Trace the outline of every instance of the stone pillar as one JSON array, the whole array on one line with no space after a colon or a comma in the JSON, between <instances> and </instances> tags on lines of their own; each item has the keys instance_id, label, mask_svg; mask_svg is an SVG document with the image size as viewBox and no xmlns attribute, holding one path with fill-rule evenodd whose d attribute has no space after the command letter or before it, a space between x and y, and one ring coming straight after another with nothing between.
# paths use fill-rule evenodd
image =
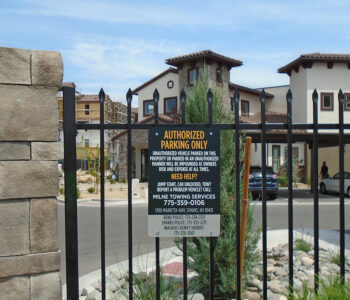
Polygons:
<instances>
[{"instance_id":1,"label":"stone pillar","mask_svg":"<svg viewBox=\"0 0 350 300\"><path fill-rule=\"evenodd\" d=\"M61 299L60 262L57 233L57 217L58 171L57 161L59 157L58 132L58 111L57 92L62 83L63 71L63 65L61 56L59 52L6 48L0 47L0 105L1 109L0 126L0 300L7 299L15 300L20 299L54 300Z\"/></svg>"}]
</instances>

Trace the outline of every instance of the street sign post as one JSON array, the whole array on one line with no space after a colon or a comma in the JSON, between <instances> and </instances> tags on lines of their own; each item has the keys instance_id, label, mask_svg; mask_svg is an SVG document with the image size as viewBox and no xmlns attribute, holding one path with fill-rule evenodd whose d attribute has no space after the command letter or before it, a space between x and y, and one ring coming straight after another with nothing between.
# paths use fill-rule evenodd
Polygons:
<instances>
[{"instance_id":1,"label":"street sign post","mask_svg":"<svg viewBox=\"0 0 350 300\"><path fill-rule=\"evenodd\" d=\"M201 129L185 129L170 127L162 127L149 129L149 182L148 227L149 235L153 237L171 237L218 236L220 232L220 130L215 128Z\"/></svg>"}]
</instances>

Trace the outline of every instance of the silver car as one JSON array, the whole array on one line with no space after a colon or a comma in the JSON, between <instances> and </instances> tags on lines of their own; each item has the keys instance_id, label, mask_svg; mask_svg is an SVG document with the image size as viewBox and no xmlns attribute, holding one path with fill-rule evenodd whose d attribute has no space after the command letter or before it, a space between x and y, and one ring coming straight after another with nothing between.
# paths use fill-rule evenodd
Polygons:
<instances>
[{"instance_id":1,"label":"silver car","mask_svg":"<svg viewBox=\"0 0 350 300\"><path fill-rule=\"evenodd\" d=\"M328 192L334 192L339 193L339 189L340 183L339 185L340 174L338 173L331 177L322 180L320 183L320 191L322 194L326 194ZM345 171L344 174L344 194L346 194L349 198L350 196L350 171Z\"/></svg>"}]
</instances>

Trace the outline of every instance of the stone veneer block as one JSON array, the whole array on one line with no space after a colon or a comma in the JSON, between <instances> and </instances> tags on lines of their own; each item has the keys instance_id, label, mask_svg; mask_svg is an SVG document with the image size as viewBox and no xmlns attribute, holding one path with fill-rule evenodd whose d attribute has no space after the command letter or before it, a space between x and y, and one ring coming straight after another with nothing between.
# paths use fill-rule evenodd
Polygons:
<instances>
[{"instance_id":1,"label":"stone veneer block","mask_svg":"<svg viewBox=\"0 0 350 300\"><path fill-rule=\"evenodd\" d=\"M1 109L0 128L0 140L9 141L57 141L58 121L57 88L48 88L27 86L11 85L0 85L0 105Z\"/></svg>"},{"instance_id":2,"label":"stone veneer block","mask_svg":"<svg viewBox=\"0 0 350 300\"><path fill-rule=\"evenodd\" d=\"M60 159L59 150L60 152L59 143L57 142L33 142L32 145L32 160L56 160L56 161Z\"/></svg>"},{"instance_id":3,"label":"stone veneer block","mask_svg":"<svg viewBox=\"0 0 350 300\"><path fill-rule=\"evenodd\" d=\"M29 276L20 276L16 277L6 278L0 279L0 300L29 300L30 298L30 281Z\"/></svg>"},{"instance_id":4,"label":"stone veneer block","mask_svg":"<svg viewBox=\"0 0 350 300\"><path fill-rule=\"evenodd\" d=\"M0 256L5 256L26 254L30 253L29 242L29 200L24 200L18 201L4 201L0 202Z\"/></svg>"},{"instance_id":5,"label":"stone veneer block","mask_svg":"<svg viewBox=\"0 0 350 300\"><path fill-rule=\"evenodd\" d=\"M52 273L46 273L38 275L32 275L30 279L31 289L31 300L62 300L62 295L61 291L62 291L59 272L54 272Z\"/></svg>"},{"instance_id":6,"label":"stone veneer block","mask_svg":"<svg viewBox=\"0 0 350 300\"><path fill-rule=\"evenodd\" d=\"M0 142L0 160L29 160L30 158L30 145L29 143L25 143L19 142L20 143L12 142Z\"/></svg>"},{"instance_id":7,"label":"stone veneer block","mask_svg":"<svg viewBox=\"0 0 350 300\"><path fill-rule=\"evenodd\" d=\"M59 178L58 175L57 161L0 161L0 199L14 199L27 198L50 197L56 197L58 193Z\"/></svg>"},{"instance_id":8,"label":"stone veneer block","mask_svg":"<svg viewBox=\"0 0 350 300\"><path fill-rule=\"evenodd\" d=\"M31 201L30 212L30 233L31 249L31 253L46 252L52 252L58 250L57 234L57 203L56 199L35 199Z\"/></svg>"},{"instance_id":9,"label":"stone veneer block","mask_svg":"<svg viewBox=\"0 0 350 300\"><path fill-rule=\"evenodd\" d=\"M13 276L20 275L26 275L42 273L57 271L59 271L60 267L60 254L57 252L51 252L47 253L33 254L17 256L0 257L0 278Z\"/></svg>"},{"instance_id":10,"label":"stone veneer block","mask_svg":"<svg viewBox=\"0 0 350 300\"><path fill-rule=\"evenodd\" d=\"M33 50L32 53L32 84L35 85L56 87L60 87L62 83L63 75L63 63L62 58L60 52L53 51L49 51Z\"/></svg>"},{"instance_id":11,"label":"stone veneer block","mask_svg":"<svg viewBox=\"0 0 350 300\"><path fill-rule=\"evenodd\" d=\"M31 54L30 50L24 49L19 49L0 47L0 83L11 84L26 84L31 85L30 64Z\"/></svg>"}]
</instances>

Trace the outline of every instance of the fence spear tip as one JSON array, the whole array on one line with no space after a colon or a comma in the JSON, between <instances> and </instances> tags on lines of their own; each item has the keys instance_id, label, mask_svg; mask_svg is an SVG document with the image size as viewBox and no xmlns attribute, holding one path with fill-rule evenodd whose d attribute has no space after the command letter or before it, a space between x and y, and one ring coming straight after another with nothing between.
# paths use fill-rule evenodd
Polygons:
<instances>
[{"instance_id":1,"label":"fence spear tip","mask_svg":"<svg viewBox=\"0 0 350 300\"><path fill-rule=\"evenodd\" d=\"M157 87L154 91L153 96L153 100L156 102L160 101L159 100L159 93Z\"/></svg>"},{"instance_id":2,"label":"fence spear tip","mask_svg":"<svg viewBox=\"0 0 350 300\"><path fill-rule=\"evenodd\" d=\"M290 88L289 88L287 92L286 97L287 102L292 102L292 92Z\"/></svg>"},{"instance_id":3,"label":"fence spear tip","mask_svg":"<svg viewBox=\"0 0 350 300\"><path fill-rule=\"evenodd\" d=\"M318 100L318 93L316 89L314 89L312 96L312 100L315 102L319 101Z\"/></svg>"},{"instance_id":4,"label":"fence spear tip","mask_svg":"<svg viewBox=\"0 0 350 300\"><path fill-rule=\"evenodd\" d=\"M213 94L211 88L209 88L207 95L207 97L208 103L212 103L213 101Z\"/></svg>"},{"instance_id":5,"label":"fence spear tip","mask_svg":"<svg viewBox=\"0 0 350 300\"><path fill-rule=\"evenodd\" d=\"M99 98L100 102L104 102L105 98L105 93L102 87L99 92Z\"/></svg>"},{"instance_id":6,"label":"fence spear tip","mask_svg":"<svg viewBox=\"0 0 350 300\"><path fill-rule=\"evenodd\" d=\"M132 92L131 88L129 88L127 93L126 96L127 103L131 103L132 99Z\"/></svg>"}]
</instances>

